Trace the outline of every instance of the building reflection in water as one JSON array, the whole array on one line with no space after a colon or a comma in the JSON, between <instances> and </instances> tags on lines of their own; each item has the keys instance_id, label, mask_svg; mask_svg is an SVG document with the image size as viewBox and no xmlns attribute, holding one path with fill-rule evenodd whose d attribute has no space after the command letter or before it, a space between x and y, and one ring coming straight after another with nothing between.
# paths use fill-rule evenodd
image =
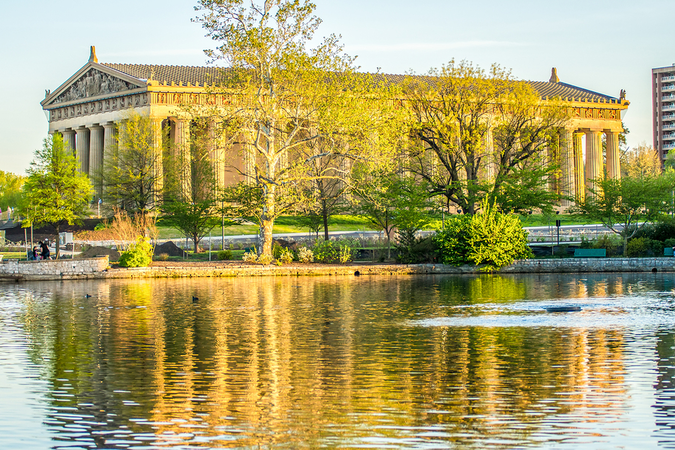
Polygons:
<instances>
[{"instance_id":1,"label":"building reflection in water","mask_svg":"<svg viewBox=\"0 0 675 450\"><path fill-rule=\"evenodd\" d=\"M478 445L483 439L515 446L564 439L564 429L612 418L626 408L625 330L558 327L414 327L407 321L446 314L449 306L493 302L615 296L636 288L630 277L540 275L525 277L350 278L218 279L91 282L62 285L49 294L27 298L23 320L31 339L31 358L44 367L44 377L51 382L49 418L45 422L57 432L56 440L75 441L84 447L183 444L224 447L277 446L301 442L307 447L394 443L408 445L435 440L460 445ZM657 405L659 429L671 432L672 414L673 336L667 332L659 342L660 370ZM555 416L557 428L544 425ZM96 293L85 299L84 292Z\"/></svg>"}]
</instances>

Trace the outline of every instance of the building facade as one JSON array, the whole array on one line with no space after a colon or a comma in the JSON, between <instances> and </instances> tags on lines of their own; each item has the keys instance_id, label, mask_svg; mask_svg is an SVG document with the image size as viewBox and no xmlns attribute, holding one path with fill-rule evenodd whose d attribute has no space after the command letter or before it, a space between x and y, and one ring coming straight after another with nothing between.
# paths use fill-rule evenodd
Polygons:
<instances>
[{"instance_id":1,"label":"building facade","mask_svg":"<svg viewBox=\"0 0 675 450\"><path fill-rule=\"evenodd\" d=\"M153 124L157 151L162 149L162 136L168 136L174 149L179 152L189 152L190 120L184 113L186 106L212 106L228 108L232 100L224 93L214 90L223 74L221 69L210 67L197 67L99 63L92 46L89 61L65 82L53 91L47 91L41 105L49 114L49 133L62 133L66 144L77 155L83 172L91 175L101 170L106 156L115 143L115 129L126 118L131 110L150 118ZM549 82L529 82L543 100L560 98L568 108L571 119L561 134L557 158L562 171L556 187L560 193L571 197L582 198L590 181L605 175L612 178L620 177L618 135L623 131L621 119L629 104L622 92L618 98L591 91L561 82L554 68ZM251 166L245 154L238 150L238 156L226 155L225 150L214 147L210 154L218 186L224 186L238 182ZM386 76L394 82L404 77L399 75ZM603 136L607 146L603 151ZM157 167L158 174L163 168Z\"/></svg>"},{"instance_id":2,"label":"building facade","mask_svg":"<svg viewBox=\"0 0 675 450\"><path fill-rule=\"evenodd\" d=\"M669 151L675 147L675 63L671 66L652 69L653 115L653 145L663 164Z\"/></svg>"}]
</instances>

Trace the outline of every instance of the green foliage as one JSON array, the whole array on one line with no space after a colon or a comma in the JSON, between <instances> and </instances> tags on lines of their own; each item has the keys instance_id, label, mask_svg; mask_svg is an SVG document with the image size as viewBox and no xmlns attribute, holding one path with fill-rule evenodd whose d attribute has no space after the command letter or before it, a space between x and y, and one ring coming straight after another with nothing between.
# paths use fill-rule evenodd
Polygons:
<instances>
[{"instance_id":1,"label":"green foliage","mask_svg":"<svg viewBox=\"0 0 675 450\"><path fill-rule=\"evenodd\" d=\"M620 179L607 179L595 180L594 187L590 187L584 201L577 202L571 211L581 214L594 221L598 221L611 230L626 240L636 236L641 229L654 222L666 212L670 204L670 195L673 185L673 177L667 174L656 176L651 175L633 178L628 176Z\"/></svg>"},{"instance_id":2,"label":"green foliage","mask_svg":"<svg viewBox=\"0 0 675 450\"><path fill-rule=\"evenodd\" d=\"M435 262L437 258L438 250L435 240L431 237L416 237L408 232L404 231L397 233L398 239L398 243L396 246L396 258L399 263L410 264L414 264L431 262Z\"/></svg>"},{"instance_id":3,"label":"green foliage","mask_svg":"<svg viewBox=\"0 0 675 450\"><path fill-rule=\"evenodd\" d=\"M664 218L654 223L648 224L636 231L634 238L644 237L655 240L662 241L669 239L675 238L675 221L669 218Z\"/></svg>"},{"instance_id":4,"label":"green foliage","mask_svg":"<svg viewBox=\"0 0 675 450\"><path fill-rule=\"evenodd\" d=\"M664 241L664 248L671 247L675 247L675 238L669 238Z\"/></svg>"},{"instance_id":5,"label":"green foliage","mask_svg":"<svg viewBox=\"0 0 675 450\"><path fill-rule=\"evenodd\" d=\"M264 265L268 265L272 263L273 259L272 255L260 254L257 259L257 262L260 264Z\"/></svg>"},{"instance_id":6,"label":"green foliage","mask_svg":"<svg viewBox=\"0 0 675 450\"><path fill-rule=\"evenodd\" d=\"M0 207L4 209L8 206L15 207L15 208L21 204L22 196L22 186L26 178L22 176L0 170Z\"/></svg>"},{"instance_id":7,"label":"green foliage","mask_svg":"<svg viewBox=\"0 0 675 450\"><path fill-rule=\"evenodd\" d=\"M354 257L356 248L356 244L348 240L333 241L317 240L314 245L313 250L313 256L315 261L323 263L339 263L343 264L352 261Z\"/></svg>"},{"instance_id":8,"label":"green foliage","mask_svg":"<svg viewBox=\"0 0 675 450\"><path fill-rule=\"evenodd\" d=\"M513 215L499 213L494 206L484 201L480 213L470 216L462 216L456 217L449 221L444 231L437 233L434 239L438 247L441 260L444 264L458 265L470 263L476 265L485 265L479 270L490 272L510 264L517 259L531 257L532 253L527 245L527 234L523 229L519 219Z\"/></svg>"},{"instance_id":9,"label":"green foliage","mask_svg":"<svg viewBox=\"0 0 675 450\"><path fill-rule=\"evenodd\" d=\"M283 248L280 253L279 257L277 258L281 263L285 264L289 264L294 261L294 256L293 252L289 249L287 248Z\"/></svg>"},{"instance_id":10,"label":"green foliage","mask_svg":"<svg viewBox=\"0 0 675 450\"><path fill-rule=\"evenodd\" d=\"M435 234L433 240L436 245L441 261L445 264L457 266L469 263L468 256L471 250L471 246L469 242L469 234L471 226L471 217L467 215L459 215L446 219L445 229Z\"/></svg>"},{"instance_id":11,"label":"green foliage","mask_svg":"<svg viewBox=\"0 0 675 450\"><path fill-rule=\"evenodd\" d=\"M57 133L45 139L43 148L36 151L34 160L28 170L28 177L23 186L23 203L20 207L22 213L26 218L22 226L50 224L59 232L62 225L67 224L73 224L86 215L92 192L88 177L78 171L79 163L70 151L66 150L61 135ZM59 257L59 246L56 246L57 252L56 256Z\"/></svg>"},{"instance_id":12,"label":"green foliage","mask_svg":"<svg viewBox=\"0 0 675 450\"><path fill-rule=\"evenodd\" d=\"M215 206L215 201L211 199L207 199L202 201L192 202L180 200L173 200L165 202L162 207L164 215L161 220L163 224L171 226L181 231L192 239L195 247L195 253L199 252L199 243L204 236L212 229L221 223L221 218L216 215ZM228 220L228 224L234 223Z\"/></svg>"},{"instance_id":13,"label":"green foliage","mask_svg":"<svg viewBox=\"0 0 675 450\"><path fill-rule=\"evenodd\" d=\"M588 248L605 249L608 257L616 256L619 254L622 247L622 241L615 236L607 235L603 235L592 241Z\"/></svg>"},{"instance_id":14,"label":"green foliage","mask_svg":"<svg viewBox=\"0 0 675 450\"><path fill-rule=\"evenodd\" d=\"M644 237L631 239L628 243L626 249L626 256L630 257L662 256L664 246L662 242Z\"/></svg>"},{"instance_id":15,"label":"green foliage","mask_svg":"<svg viewBox=\"0 0 675 450\"><path fill-rule=\"evenodd\" d=\"M219 261L232 260L233 258L233 254L231 250L222 250L217 253L217 257Z\"/></svg>"},{"instance_id":16,"label":"green foliage","mask_svg":"<svg viewBox=\"0 0 675 450\"><path fill-rule=\"evenodd\" d=\"M252 251L247 251L243 254L242 259L245 262L250 262L252 263L257 262L257 254L255 250L250 250Z\"/></svg>"},{"instance_id":17,"label":"green foliage","mask_svg":"<svg viewBox=\"0 0 675 450\"><path fill-rule=\"evenodd\" d=\"M131 244L128 249L121 254L119 260L119 265L122 267L146 267L150 265L152 261L153 249L148 239L141 237L139 237L134 244Z\"/></svg>"},{"instance_id":18,"label":"green foliage","mask_svg":"<svg viewBox=\"0 0 675 450\"><path fill-rule=\"evenodd\" d=\"M91 174L96 190L96 196L102 196L108 205L120 205L124 210L144 214L157 207L162 194L162 173L156 169L162 166L162 152L156 148L154 119L132 111L127 116L119 125L118 130L113 148L106 150L105 162L101 172Z\"/></svg>"},{"instance_id":19,"label":"green foliage","mask_svg":"<svg viewBox=\"0 0 675 450\"><path fill-rule=\"evenodd\" d=\"M302 263L310 263L314 262L314 255L313 251L305 247L301 247L298 251L298 260Z\"/></svg>"}]
</instances>

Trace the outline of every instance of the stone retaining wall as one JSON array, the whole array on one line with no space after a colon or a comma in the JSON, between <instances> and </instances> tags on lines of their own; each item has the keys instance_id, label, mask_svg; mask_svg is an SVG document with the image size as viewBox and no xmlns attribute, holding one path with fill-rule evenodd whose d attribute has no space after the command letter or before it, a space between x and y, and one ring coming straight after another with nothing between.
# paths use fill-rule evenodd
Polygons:
<instances>
[{"instance_id":1,"label":"stone retaining wall","mask_svg":"<svg viewBox=\"0 0 675 450\"><path fill-rule=\"evenodd\" d=\"M60 279L64 277L80 277L85 278L89 275L99 274L106 270L109 266L108 256L88 259L69 259L37 261L26 261L8 260L0 263L0 278L22 280L20 279L49 280Z\"/></svg>"},{"instance_id":2,"label":"stone retaining wall","mask_svg":"<svg viewBox=\"0 0 675 450\"><path fill-rule=\"evenodd\" d=\"M593 272L675 272L675 258L669 257L654 257L652 258L576 258L554 259L534 259L517 261L510 266L501 269L499 273L568 273Z\"/></svg>"},{"instance_id":3,"label":"stone retaining wall","mask_svg":"<svg viewBox=\"0 0 675 450\"><path fill-rule=\"evenodd\" d=\"M469 266L456 267L439 264L396 265L373 264L329 265L310 265L266 266L245 264L214 266L175 266L122 269L108 269L108 256L89 259L61 260L57 261L7 261L0 264L0 280L27 280L100 279L125 278L176 278L221 277L277 276L386 275L443 274L473 274L480 273L477 267ZM537 259L516 261L513 265L501 269L498 273L571 273L596 272L675 272L675 258L568 258L564 259Z\"/></svg>"}]
</instances>

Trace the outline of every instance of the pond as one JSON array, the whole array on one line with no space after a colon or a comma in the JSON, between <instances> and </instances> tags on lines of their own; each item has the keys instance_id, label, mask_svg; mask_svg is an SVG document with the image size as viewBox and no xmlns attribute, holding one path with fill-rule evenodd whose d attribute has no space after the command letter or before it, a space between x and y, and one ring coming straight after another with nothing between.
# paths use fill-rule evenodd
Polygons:
<instances>
[{"instance_id":1,"label":"pond","mask_svg":"<svg viewBox=\"0 0 675 450\"><path fill-rule=\"evenodd\" d=\"M7 449L326 448L429 449L452 448L675 448L675 277L669 274L580 275L248 278L55 282L0 285L0 448Z\"/></svg>"}]
</instances>

